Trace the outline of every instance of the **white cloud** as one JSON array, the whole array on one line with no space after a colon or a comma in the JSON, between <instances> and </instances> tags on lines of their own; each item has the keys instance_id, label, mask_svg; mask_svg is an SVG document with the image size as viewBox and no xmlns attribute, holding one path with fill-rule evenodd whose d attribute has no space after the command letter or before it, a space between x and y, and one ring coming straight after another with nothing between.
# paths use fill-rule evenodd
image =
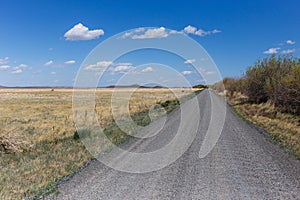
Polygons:
<instances>
[{"instance_id":1,"label":"white cloud","mask_svg":"<svg viewBox=\"0 0 300 200\"><path fill-rule=\"evenodd\" d=\"M128 65L120 65L116 67L115 67L113 71L115 72L119 72L124 71L130 69L130 66Z\"/></svg>"},{"instance_id":2,"label":"white cloud","mask_svg":"<svg viewBox=\"0 0 300 200\"><path fill-rule=\"evenodd\" d=\"M216 71L206 71L205 74L208 75L216 74Z\"/></svg>"},{"instance_id":3,"label":"white cloud","mask_svg":"<svg viewBox=\"0 0 300 200\"><path fill-rule=\"evenodd\" d=\"M282 54L290 54L295 52L297 50L293 49L289 49L281 51Z\"/></svg>"},{"instance_id":4,"label":"white cloud","mask_svg":"<svg viewBox=\"0 0 300 200\"><path fill-rule=\"evenodd\" d=\"M69 65L75 64L77 62L74 60L70 60L65 62L64 63L64 64Z\"/></svg>"},{"instance_id":5,"label":"white cloud","mask_svg":"<svg viewBox=\"0 0 300 200\"><path fill-rule=\"evenodd\" d=\"M17 69L11 72L13 74L19 74L23 72L22 69Z\"/></svg>"},{"instance_id":6,"label":"white cloud","mask_svg":"<svg viewBox=\"0 0 300 200\"><path fill-rule=\"evenodd\" d=\"M212 34L218 33L222 32L221 31L217 29L213 29L215 30L211 31Z\"/></svg>"},{"instance_id":7,"label":"white cloud","mask_svg":"<svg viewBox=\"0 0 300 200\"><path fill-rule=\"evenodd\" d=\"M55 75L57 73L53 71L54 72L49 73L52 75Z\"/></svg>"},{"instance_id":8,"label":"white cloud","mask_svg":"<svg viewBox=\"0 0 300 200\"><path fill-rule=\"evenodd\" d=\"M270 48L262 53L266 54L274 54L279 53L277 52L281 49L278 47L276 48Z\"/></svg>"},{"instance_id":9,"label":"white cloud","mask_svg":"<svg viewBox=\"0 0 300 200\"><path fill-rule=\"evenodd\" d=\"M21 64L13 68L14 71L16 71L20 69L22 69L28 67L26 64Z\"/></svg>"},{"instance_id":10,"label":"white cloud","mask_svg":"<svg viewBox=\"0 0 300 200\"><path fill-rule=\"evenodd\" d=\"M189 25L185 27L183 31L186 33L191 34L195 34L195 33L197 30L197 28L193 26Z\"/></svg>"},{"instance_id":11,"label":"white cloud","mask_svg":"<svg viewBox=\"0 0 300 200\"><path fill-rule=\"evenodd\" d=\"M183 31L172 30L168 33L171 34L183 34Z\"/></svg>"},{"instance_id":12,"label":"white cloud","mask_svg":"<svg viewBox=\"0 0 300 200\"><path fill-rule=\"evenodd\" d=\"M191 64L195 62L197 60L193 59L189 59L184 62L186 64Z\"/></svg>"},{"instance_id":13,"label":"white cloud","mask_svg":"<svg viewBox=\"0 0 300 200\"><path fill-rule=\"evenodd\" d=\"M21 64L18 66L17 67L21 68L25 68L29 66L25 64Z\"/></svg>"},{"instance_id":14,"label":"white cloud","mask_svg":"<svg viewBox=\"0 0 300 200\"><path fill-rule=\"evenodd\" d=\"M222 31L215 29L211 31L205 31L201 29L197 29L196 27L189 25L187 26L183 29L184 34L185 33L188 34L192 34L203 37L207 35L209 35L219 33Z\"/></svg>"},{"instance_id":15,"label":"white cloud","mask_svg":"<svg viewBox=\"0 0 300 200\"><path fill-rule=\"evenodd\" d=\"M131 64L133 63L114 63L110 69L109 70L113 73L111 74L120 73L125 73L129 71L132 71L136 68Z\"/></svg>"},{"instance_id":16,"label":"white cloud","mask_svg":"<svg viewBox=\"0 0 300 200\"><path fill-rule=\"evenodd\" d=\"M4 57L6 58L0 59L0 65L8 64L9 62L9 57Z\"/></svg>"},{"instance_id":17,"label":"white cloud","mask_svg":"<svg viewBox=\"0 0 300 200\"><path fill-rule=\"evenodd\" d=\"M87 70L96 71L100 72L105 70L106 69L112 72L112 74L117 73L124 73L133 69L134 69L132 63L114 63L111 61L100 61L94 64L91 64L85 67L84 69Z\"/></svg>"},{"instance_id":18,"label":"white cloud","mask_svg":"<svg viewBox=\"0 0 300 200\"><path fill-rule=\"evenodd\" d=\"M132 39L141 39L158 38L163 38L168 36L169 35L165 28L163 27L159 27L161 28L157 28L147 29L144 34L140 34L140 35L138 34L132 35Z\"/></svg>"},{"instance_id":19,"label":"white cloud","mask_svg":"<svg viewBox=\"0 0 300 200\"><path fill-rule=\"evenodd\" d=\"M290 45L295 44L295 41L289 40L288 40L287 39L286 44L292 44Z\"/></svg>"},{"instance_id":20,"label":"white cloud","mask_svg":"<svg viewBox=\"0 0 300 200\"><path fill-rule=\"evenodd\" d=\"M135 39L139 39L158 38L163 38L167 37L171 34L192 34L200 36L204 36L221 32L220 30L215 29L211 31L205 31L201 29L196 30L198 29L196 27L189 25L184 28L184 29L180 31L174 30L170 30L170 31L163 27L157 28L149 28L147 29L143 28L139 28L129 32L124 33L123 35L118 38L124 39L127 38Z\"/></svg>"},{"instance_id":21,"label":"white cloud","mask_svg":"<svg viewBox=\"0 0 300 200\"><path fill-rule=\"evenodd\" d=\"M163 27L159 27L161 28L151 28L147 29L143 28L139 28L134 30L133 31L124 33L120 38L124 39L125 38L137 39L141 39L158 38L163 38L168 36L169 34L165 28Z\"/></svg>"},{"instance_id":22,"label":"white cloud","mask_svg":"<svg viewBox=\"0 0 300 200\"><path fill-rule=\"evenodd\" d=\"M188 75L192 74L192 71L183 71L182 74L184 75Z\"/></svg>"},{"instance_id":23,"label":"white cloud","mask_svg":"<svg viewBox=\"0 0 300 200\"><path fill-rule=\"evenodd\" d=\"M114 63L110 61L100 61L94 64L91 64L85 67L84 69L87 70L97 71L101 71L108 67L109 66L110 66Z\"/></svg>"},{"instance_id":24,"label":"white cloud","mask_svg":"<svg viewBox=\"0 0 300 200\"><path fill-rule=\"evenodd\" d=\"M146 31L144 30L146 29L141 27L136 29L135 28L134 32L138 33Z\"/></svg>"},{"instance_id":25,"label":"white cloud","mask_svg":"<svg viewBox=\"0 0 300 200\"><path fill-rule=\"evenodd\" d=\"M122 38L122 39L130 37L133 33L134 32L127 32L123 34L120 38Z\"/></svg>"},{"instance_id":26,"label":"white cloud","mask_svg":"<svg viewBox=\"0 0 300 200\"><path fill-rule=\"evenodd\" d=\"M142 73L146 73L153 72L154 71L152 67L148 67L146 68L141 71Z\"/></svg>"},{"instance_id":27,"label":"white cloud","mask_svg":"<svg viewBox=\"0 0 300 200\"><path fill-rule=\"evenodd\" d=\"M202 37L207 35L210 34L210 33L201 29L197 30L194 34L198 36L201 36Z\"/></svg>"},{"instance_id":28,"label":"white cloud","mask_svg":"<svg viewBox=\"0 0 300 200\"><path fill-rule=\"evenodd\" d=\"M11 67L8 65L2 65L1 67L0 65L0 70L10 69L9 68Z\"/></svg>"},{"instance_id":29,"label":"white cloud","mask_svg":"<svg viewBox=\"0 0 300 200\"><path fill-rule=\"evenodd\" d=\"M125 72L133 70L135 68L131 65L118 65L117 63L117 66L111 70L115 73L125 73Z\"/></svg>"},{"instance_id":30,"label":"white cloud","mask_svg":"<svg viewBox=\"0 0 300 200\"><path fill-rule=\"evenodd\" d=\"M128 38L134 34L144 32L145 30L146 29L141 27L139 28L138 28L132 31L124 33L120 38L125 39L123 38Z\"/></svg>"},{"instance_id":31,"label":"white cloud","mask_svg":"<svg viewBox=\"0 0 300 200\"><path fill-rule=\"evenodd\" d=\"M202 74L207 75L212 75L218 73L215 71L209 71L201 67L198 68Z\"/></svg>"},{"instance_id":32,"label":"white cloud","mask_svg":"<svg viewBox=\"0 0 300 200\"><path fill-rule=\"evenodd\" d=\"M101 29L89 30L89 28L84 26L83 24L79 23L65 33L64 36L66 39L67 40L73 40L71 41L80 40L90 40L98 38L100 36L104 35L104 31Z\"/></svg>"},{"instance_id":33,"label":"white cloud","mask_svg":"<svg viewBox=\"0 0 300 200\"><path fill-rule=\"evenodd\" d=\"M53 65L54 62L51 60L47 62L43 65L45 66L49 66Z\"/></svg>"}]
</instances>

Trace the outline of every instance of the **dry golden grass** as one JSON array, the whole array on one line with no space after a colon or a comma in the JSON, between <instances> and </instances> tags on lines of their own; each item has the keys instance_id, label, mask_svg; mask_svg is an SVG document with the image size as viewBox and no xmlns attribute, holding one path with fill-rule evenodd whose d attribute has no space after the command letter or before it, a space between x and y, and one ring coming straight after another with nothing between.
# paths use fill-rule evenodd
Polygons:
<instances>
[{"instance_id":1,"label":"dry golden grass","mask_svg":"<svg viewBox=\"0 0 300 200\"><path fill-rule=\"evenodd\" d=\"M80 141L73 138L74 133L76 130L73 120L72 105L72 89L44 89L5 89L0 89L0 145L1 149L0 188L0 199L20 199L27 195L32 195L60 178L73 172L79 167L91 159L91 155L86 150ZM134 114L148 109L156 103L176 98L169 89L138 89L132 96L130 100L130 114ZM97 89L96 94L96 110L101 127L108 127L113 123L113 119L110 106L111 96L113 89ZM180 96L184 96L190 94L193 90L183 89L175 89ZM127 89L120 89L124 93L128 92Z\"/></svg>"},{"instance_id":2,"label":"dry golden grass","mask_svg":"<svg viewBox=\"0 0 300 200\"><path fill-rule=\"evenodd\" d=\"M274 141L286 147L287 151L292 154L299 158L300 158L300 116L294 115L280 111L280 109L269 103L255 104L247 102L247 98L239 94L235 93L233 97L228 100L233 106L236 111L246 119L255 124L256 124L266 130L270 135L274 137Z\"/></svg>"}]
</instances>

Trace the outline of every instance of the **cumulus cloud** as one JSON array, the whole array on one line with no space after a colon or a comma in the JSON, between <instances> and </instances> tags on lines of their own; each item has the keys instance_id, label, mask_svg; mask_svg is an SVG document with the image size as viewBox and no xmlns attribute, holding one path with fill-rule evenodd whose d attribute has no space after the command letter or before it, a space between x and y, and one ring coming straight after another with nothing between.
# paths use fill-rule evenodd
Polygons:
<instances>
[{"instance_id":1,"label":"cumulus cloud","mask_svg":"<svg viewBox=\"0 0 300 200\"><path fill-rule=\"evenodd\" d=\"M16 70L26 68L28 66L25 64L21 64L19 65L14 67L13 70Z\"/></svg>"},{"instance_id":2,"label":"cumulus cloud","mask_svg":"<svg viewBox=\"0 0 300 200\"><path fill-rule=\"evenodd\" d=\"M293 49L289 49L281 51L282 54L290 54L295 52L297 50Z\"/></svg>"},{"instance_id":3,"label":"cumulus cloud","mask_svg":"<svg viewBox=\"0 0 300 200\"><path fill-rule=\"evenodd\" d=\"M136 33L144 32L145 30L145 28L141 27L136 29L133 31Z\"/></svg>"},{"instance_id":4,"label":"cumulus cloud","mask_svg":"<svg viewBox=\"0 0 300 200\"><path fill-rule=\"evenodd\" d=\"M118 72L123 73L121 72L127 71L133 67L130 65L118 65L120 66L115 66L117 67L113 68L113 72Z\"/></svg>"},{"instance_id":5,"label":"cumulus cloud","mask_svg":"<svg viewBox=\"0 0 300 200\"><path fill-rule=\"evenodd\" d=\"M147 29L143 28L139 28L134 30L133 31L124 33L120 38L125 39L123 38L140 39L144 39L159 38L163 38L168 37L169 33L168 32L164 27L159 27L161 28L151 28Z\"/></svg>"},{"instance_id":6,"label":"cumulus cloud","mask_svg":"<svg viewBox=\"0 0 300 200\"><path fill-rule=\"evenodd\" d=\"M188 75L192 74L192 71L183 71L182 74L184 75Z\"/></svg>"},{"instance_id":7,"label":"cumulus cloud","mask_svg":"<svg viewBox=\"0 0 300 200\"><path fill-rule=\"evenodd\" d=\"M149 28L147 29L143 28L139 28L129 32L124 33L120 38L123 39L127 38L136 39L140 39L159 38L163 38L167 37L172 34L192 34L200 36L204 36L213 34L221 32L220 30L215 29L211 31L205 31L201 29L197 29L196 27L189 25L184 28L184 29L179 31L175 30L168 30L164 27L156 28Z\"/></svg>"},{"instance_id":8,"label":"cumulus cloud","mask_svg":"<svg viewBox=\"0 0 300 200\"><path fill-rule=\"evenodd\" d=\"M270 48L262 53L266 54L274 54L279 53L277 52L281 49L278 47L274 48Z\"/></svg>"},{"instance_id":9,"label":"cumulus cloud","mask_svg":"<svg viewBox=\"0 0 300 200\"><path fill-rule=\"evenodd\" d=\"M171 30L170 32L169 30L169 34L183 34L183 31Z\"/></svg>"},{"instance_id":10,"label":"cumulus cloud","mask_svg":"<svg viewBox=\"0 0 300 200\"><path fill-rule=\"evenodd\" d=\"M94 64L87 65L84 69L87 70L97 71L101 71L110 66L114 63L110 61L100 61Z\"/></svg>"},{"instance_id":11,"label":"cumulus cloud","mask_svg":"<svg viewBox=\"0 0 300 200\"><path fill-rule=\"evenodd\" d=\"M190 25L189 25L184 28L184 32L190 34L195 34L195 33L197 30L197 28Z\"/></svg>"},{"instance_id":12,"label":"cumulus cloud","mask_svg":"<svg viewBox=\"0 0 300 200\"><path fill-rule=\"evenodd\" d=\"M74 60L70 60L65 62L64 63L64 64L69 65L75 64L77 62Z\"/></svg>"},{"instance_id":13,"label":"cumulus cloud","mask_svg":"<svg viewBox=\"0 0 300 200\"><path fill-rule=\"evenodd\" d=\"M133 69L134 69L132 63L115 63L111 61L100 61L94 64L87 65L84 69L87 70L100 72L105 70L106 69L111 72L113 73L111 74L120 73L124 73Z\"/></svg>"},{"instance_id":14,"label":"cumulus cloud","mask_svg":"<svg viewBox=\"0 0 300 200\"><path fill-rule=\"evenodd\" d=\"M131 39L141 39L158 38L163 38L168 36L169 35L165 28L163 27L159 27L161 28L156 28L148 29L143 33L145 34L136 34L132 35Z\"/></svg>"},{"instance_id":15,"label":"cumulus cloud","mask_svg":"<svg viewBox=\"0 0 300 200\"><path fill-rule=\"evenodd\" d=\"M184 62L186 64L191 64L195 62L197 60L193 59L189 59Z\"/></svg>"},{"instance_id":16,"label":"cumulus cloud","mask_svg":"<svg viewBox=\"0 0 300 200\"><path fill-rule=\"evenodd\" d=\"M22 68L25 68L29 66L25 64L21 64L16 67Z\"/></svg>"},{"instance_id":17,"label":"cumulus cloud","mask_svg":"<svg viewBox=\"0 0 300 200\"><path fill-rule=\"evenodd\" d=\"M8 64L9 62L9 57L6 57L2 59L0 57L0 65Z\"/></svg>"},{"instance_id":18,"label":"cumulus cloud","mask_svg":"<svg viewBox=\"0 0 300 200\"><path fill-rule=\"evenodd\" d=\"M9 68L11 67L8 65L2 65L1 67L0 65L0 70L10 69Z\"/></svg>"},{"instance_id":19,"label":"cumulus cloud","mask_svg":"<svg viewBox=\"0 0 300 200\"><path fill-rule=\"evenodd\" d=\"M210 32L213 34L220 33L221 31L222 30L215 29Z\"/></svg>"},{"instance_id":20,"label":"cumulus cloud","mask_svg":"<svg viewBox=\"0 0 300 200\"><path fill-rule=\"evenodd\" d=\"M133 34L140 33L145 31L145 28L139 27L141 28L138 28L132 31L124 33L120 38L124 39L125 38L131 37Z\"/></svg>"},{"instance_id":21,"label":"cumulus cloud","mask_svg":"<svg viewBox=\"0 0 300 200\"><path fill-rule=\"evenodd\" d=\"M189 25L187 26L183 29L183 32L187 34L191 34L203 37L207 35L209 35L219 33L222 31L215 29L211 31L205 31L201 29L197 29L196 27Z\"/></svg>"},{"instance_id":22,"label":"cumulus cloud","mask_svg":"<svg viewBox=\"0 0 300 200\"><path fill-rule=\"evenodd\" d=\"M202 74L207 75L212 75L218 73L215 71L210 71L205 69L201 67L198 68Z\"/></svg>"},{"instance_id":23,"label":"cumulus cloud","mask_svg":"<svg viewBox=\"0 0 300 200\"><path fill-rule=\"evenodd\" d=\"M286 44L291 44L289 45L295 44L295 41L289 40L288 41L287 39Z\"/></svg>"},{"instance_id":24,"label":"cumulus cloud","mask_svg":"<svg viewBox=\"0 0 300 200\"><path fill-rule=\"evenodd\" d=\"M15 74L19 74L23 72L22 69L17 69L15 70L14 70L10 73Z\"/></svg>"},{"instance_id":25,"label":"cumulus cloud","mask_svg":"<svg viewBox=\"0 0 300 200\"><path fill-rule=\"evenodd\" d=\"M54 62L51 60L47 62L43 65L45 66L49 66L53 65Z\"/></svg>"},{"instance_id":26,"label":"cumulus cloud","mask_svg":"<svg viewBox=\"0 0 300 200\"><path fill-rule=\"evenodd\" d=\"M79 23L65 33L64 36L66 39L67 40L73 40L71 41L80 40L90 40L98 38L100 36L104 35L104 31L101 29L89 30L89 28L80 23Z\"/></svg>"},{"instance_id":27,"label":"cumulus cloud","mask_svg":"<svg viewBox=\"0 0 300 200\"><path fill-rule=\"evenodd\" d=\"M155 70L151 67L147 67L140 72L145 73L153 72Z\"/></svg>"},{"instance_id":28,"label":"cumulus cloud","mask_svg":"<svg viewBox=\"0 0 300 200\"><path fill-rule=\"evenodd\" d=\"M112 71L112 74L117 73L125 73L129 71L133 71L135 68L132 63L114 63L112 67L111 66L110 71Z\"/></svg>"}]
</instances>

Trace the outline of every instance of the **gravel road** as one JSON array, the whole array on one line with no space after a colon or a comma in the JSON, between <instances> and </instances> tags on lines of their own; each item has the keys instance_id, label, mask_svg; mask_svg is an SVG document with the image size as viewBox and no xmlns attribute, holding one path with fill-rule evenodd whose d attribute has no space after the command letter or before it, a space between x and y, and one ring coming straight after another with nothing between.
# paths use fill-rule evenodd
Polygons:
<instances>
[{"instance_id":1,"label":"gravel road","mask_svg":"<svg viewBox=\"0 0 300 200\"><path fill-rule=\"evenodd\" d=\"M118 199L122 200L129 199L300 199L300 161L286 154L255 129L241 119L228 107L224 127L219 139L212 151L205 158L199 158L199 151L207 130L210 119L219 116L211 116L211 103L223 101L220 97L207 90L198 95L200 114L200 120L199 129L193 142L186 152L172 164L160 170L152 172L137 174L117 171L108 167L96 160L92 161L89 165L69 179L59 185L59 194L46 197L46 199ZM168 115L165 127L157 136L147 139L133 139L121 145L122 148L137 152L146 152L161 148L173 138L180 122L180 109L176 109ZM147 126L151 129L156 123ZM185 102L188 107L189 102Z\"/></svg>"}]
</instances>

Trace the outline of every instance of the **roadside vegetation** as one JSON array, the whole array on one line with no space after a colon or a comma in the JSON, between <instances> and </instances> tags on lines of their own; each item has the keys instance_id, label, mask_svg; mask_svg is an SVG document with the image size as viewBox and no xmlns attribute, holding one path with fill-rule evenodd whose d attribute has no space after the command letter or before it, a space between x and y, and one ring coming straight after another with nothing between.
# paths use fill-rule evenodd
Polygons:
<instances>
[{"instance_id":1,"label":"roadside vegetation","mask_svg":"<svg viewBox=\"0 0 300 200\"><path fill-rule=\"evenodd\" d=\"M20 199L35 194L41 196L53 191L55 188L54 183L61 178L74 172L92 158L79 139L73 120L72 105L72 89L10 89L6 88L0 90L0 149L1 155L0 166L0 199ZM161 105L168 113L178 106L179 102L170 89L139 89L133 93L130 100L129 109L133 119L138 124L144 126L150 123L148 112L152 105L157 104ZM97 89L96 94L96 104L95 108L101 127L104 127L108 136L113 142L118 143L126 139L127 135L123 133L115 126L110 107L111 97L113 89ZM195 91L188 89L177 89L176 93L181 98L190 96ZM126 93L126 88L123 89Z\"/></svg>"},{"instance_id":2,"label":"roadside vegetation","mask_svg":"<svg viewBox=\"0 0 300 200\"><path fill-rule=\"evenodd\" d=\"M258 125L267 131L274 139L273 141L285 147L286 150L300 158L300 59L289 57L277 57L274 55L269 58L257 61L253 66L249 67L244 75L240 78L224 78L222 82L216 83L210 87L226 97L235 110L247 120Z\"/></svg>"}]
</instances>

